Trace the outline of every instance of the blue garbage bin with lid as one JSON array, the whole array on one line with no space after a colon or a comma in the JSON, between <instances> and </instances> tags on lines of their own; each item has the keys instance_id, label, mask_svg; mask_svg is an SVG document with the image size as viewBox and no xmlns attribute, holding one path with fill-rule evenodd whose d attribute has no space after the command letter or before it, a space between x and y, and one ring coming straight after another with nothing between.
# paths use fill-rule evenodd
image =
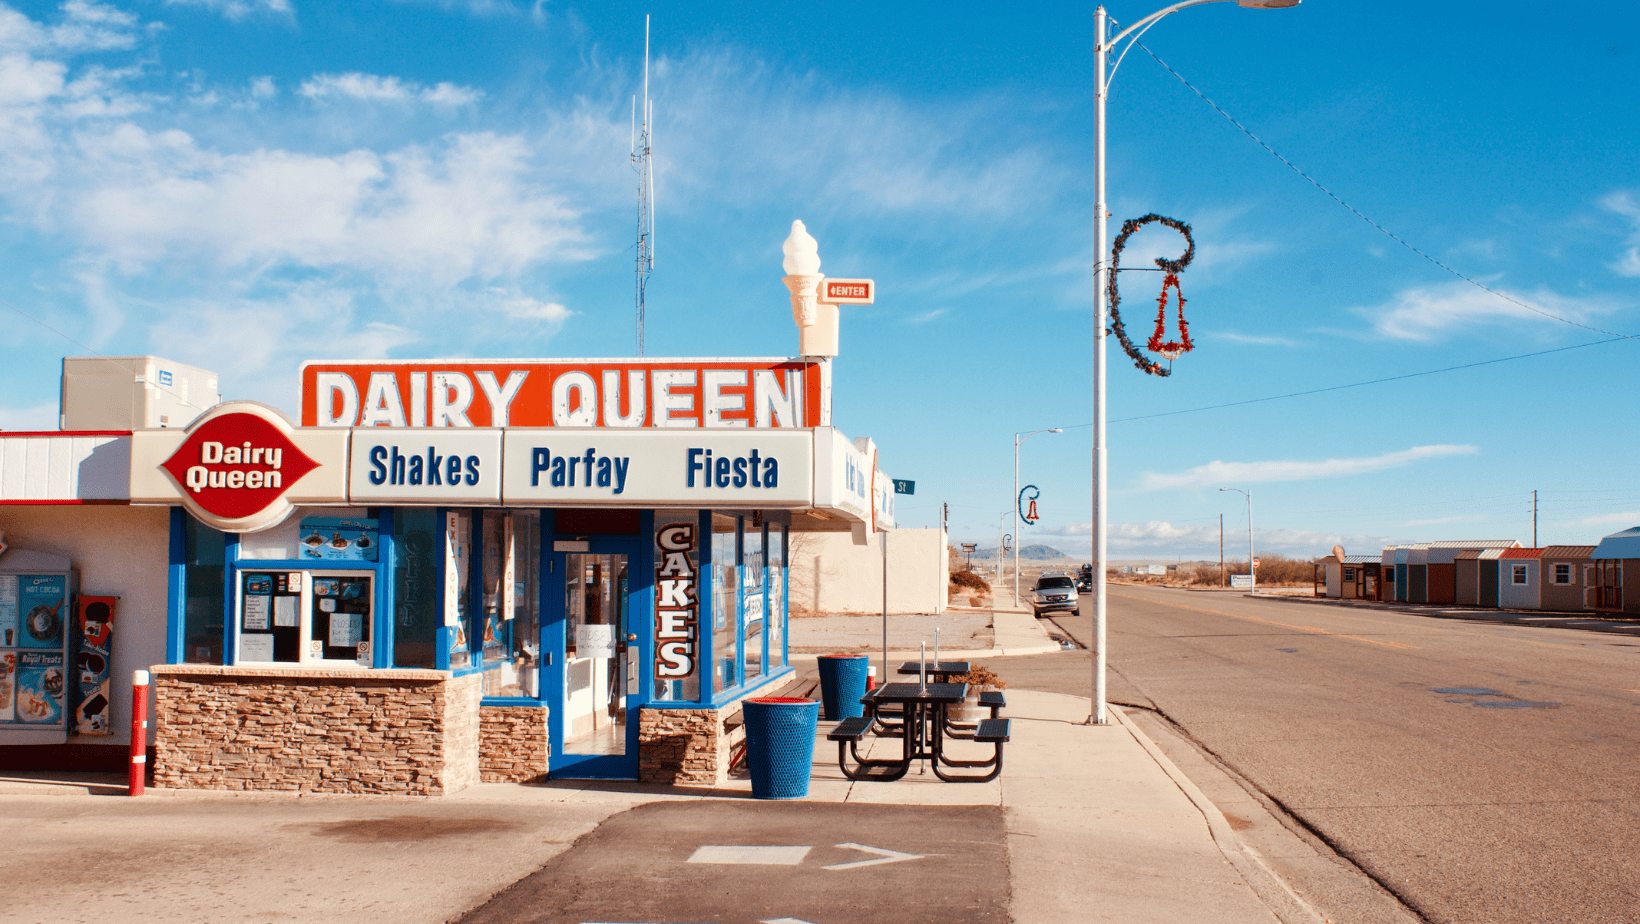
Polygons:
<instances>
[{"instance_id":1,"label":"blue garbage bin with lid","mask_svg":"<svg viewBox=\"0 0 1640 924\"><path fill-rule=\"evenodd\" d=\"M820 703L813 700L789 697L750 698L742 703L747 748L746 759L754 797L764 799L800 799L808 795Z\"/></svg>"},{"instance_id":2,"label":"blue garbage bin with lid","mask_svg":"<svg viewBox=\"0 0 1640 924\"><path fill-rule=\"evenodd\" d=\"M869 669L869 659L865 656L835 654L822 656L817 659L817 666L821 684L821 699L824 709L824 718L828 721L840 721L846 718L859 717L864 714L861 700L867 692L867 680Z\"/></svg>"}]
</instances>

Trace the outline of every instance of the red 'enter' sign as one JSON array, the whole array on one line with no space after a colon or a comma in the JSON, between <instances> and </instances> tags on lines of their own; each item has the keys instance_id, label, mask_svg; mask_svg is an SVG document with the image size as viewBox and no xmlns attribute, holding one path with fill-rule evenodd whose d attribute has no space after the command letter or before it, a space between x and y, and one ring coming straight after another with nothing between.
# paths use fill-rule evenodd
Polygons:
<instances>
[{"instance_id":1,"label":"red 'enter' sign","mask_svg":"<svg viewBox=\"0 0 1640 924\"><path fill-rule=\"evenodd\" d=\"M835 279L829 278L823 280L820 301L831 303L852 304L873 304L874 296L874 281L869 279Z\"/></svg>"}]
</instances>

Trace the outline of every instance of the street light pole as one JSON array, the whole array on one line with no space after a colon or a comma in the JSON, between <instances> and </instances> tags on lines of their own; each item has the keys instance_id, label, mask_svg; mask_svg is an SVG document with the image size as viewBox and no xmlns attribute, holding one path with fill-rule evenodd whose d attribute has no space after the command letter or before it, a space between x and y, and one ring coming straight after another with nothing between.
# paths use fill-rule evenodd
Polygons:
<instances>
[{"instance_id":1,"label":"street light pole","mask_svg":"<svg viewBox=\"0 0 1640 924\"><path fill-rule=\"evenodd\" d=\"M1221 488L1220 491L1235 491L1239 493L1243 493L1246 498L1246 502L1248 526L1249 558L1250 593L1256 593L1256 570L1254 566L1254 553L1253 530L1251 511L1251 489L1244 490L1233 488Z\"/></svg>"},{"instance_id":2,"label":"street light pole","mask_svg":"<svg viewBox=\"0 0 1640 924\"><path fill-rule=\"evenodd\" d=\"M1108 324L1106 295L1109 279L1106 184L1106 104L1109 82L1122 58L1107 70L1109 51L1131 35L1128 47L1161 18L1188 7L1230 0L1186 0L1150 14L1107 41L1108 15L1102 5L1095 10L1095 91L1094 110L1095 132L1095 285L1094 378L1093 495L1092 504L1094 569L1093 582L1094 629L1093 664L1093 706L1090 724L1107 725L1106 685L1107 563L1108 540L1106 494L1108 486L1106 440L1107 407L1105 345ZM1244 8L1272 9L1296 6L1301 0L1234 0Z\"/></svg>"},{"instance_id":3,"label":"street light pole","mask_svg":"<svg viewBox=\"0 0 1640 924\"><path fill-rule=\"evenodd\" d=\"M1020 590L1019 581L1019 550L1021 545L1019 524L1020 520L1018 509L1020 492L1019 477L1019 452L1021 444L1030 437L1039 433L1063 433L1063 428L1045 428L1021 434L1016 431L1014 446L1014 485L1013 489L1014 547L1013 551L1014 559L1014 605L1018 607Z\"/></svg>"}]
</instances>

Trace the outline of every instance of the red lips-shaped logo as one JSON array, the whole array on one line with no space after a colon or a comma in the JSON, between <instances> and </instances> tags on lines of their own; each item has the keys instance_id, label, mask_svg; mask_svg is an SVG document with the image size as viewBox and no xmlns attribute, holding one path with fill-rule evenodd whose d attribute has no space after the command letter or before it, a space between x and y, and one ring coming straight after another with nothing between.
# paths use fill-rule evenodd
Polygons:
<instances>
[{"instance_id":1,"label":"red lips-shaped logo","mask_svg":"<svg viewBox=\"0 0 1640 924\"><path fill-rule=\"evenodd\" d=\"M162 464L188 499L203 511L225 520L235 520L259 514L277 501L296 482L319 466L270 421L251 413L233 411L204 421L191 433L174 454Z\"/></svg>"}]
</instances>

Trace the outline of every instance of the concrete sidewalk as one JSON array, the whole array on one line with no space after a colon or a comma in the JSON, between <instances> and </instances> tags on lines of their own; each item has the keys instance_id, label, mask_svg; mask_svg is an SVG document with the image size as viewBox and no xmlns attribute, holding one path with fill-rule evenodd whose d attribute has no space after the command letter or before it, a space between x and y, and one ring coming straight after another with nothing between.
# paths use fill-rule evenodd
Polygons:
<instances>
[{"instance_id":1,"label":"concrete sidewalk","mask_svg":"<svg viewBox=\"0 0 1640 924\"><path fill-rule=\"evenodd\" d=\"M327 921L358 916L433 924L453 919L572 846L576 839L619 811L655 801L751 798L747 779L707 792L623 782L554 781L537 785L486 784L437 800L158 791L140 800L122 797L118 778L26 778L13 774L0 779L0 799L13 843L6 865L12 869L93 869L79 888L57 876L11 876L5 920L52 921L195 920L219 922L264 920ZM1002 777L985 784L952 784L916 771L896 783L848 781L837 768L837 747L818 732L808 802L910 805L999 805L1006 814L1012 920L1034 924L1096 921L1294 924L1320 921L1241 843L1223 816L1118 709L1110 726L1088 726L1089 699L1010 689L1006 713L1013 721ZM871 746L895 751L898 740L879 740Z\"/></svg>"}]
</instances>

